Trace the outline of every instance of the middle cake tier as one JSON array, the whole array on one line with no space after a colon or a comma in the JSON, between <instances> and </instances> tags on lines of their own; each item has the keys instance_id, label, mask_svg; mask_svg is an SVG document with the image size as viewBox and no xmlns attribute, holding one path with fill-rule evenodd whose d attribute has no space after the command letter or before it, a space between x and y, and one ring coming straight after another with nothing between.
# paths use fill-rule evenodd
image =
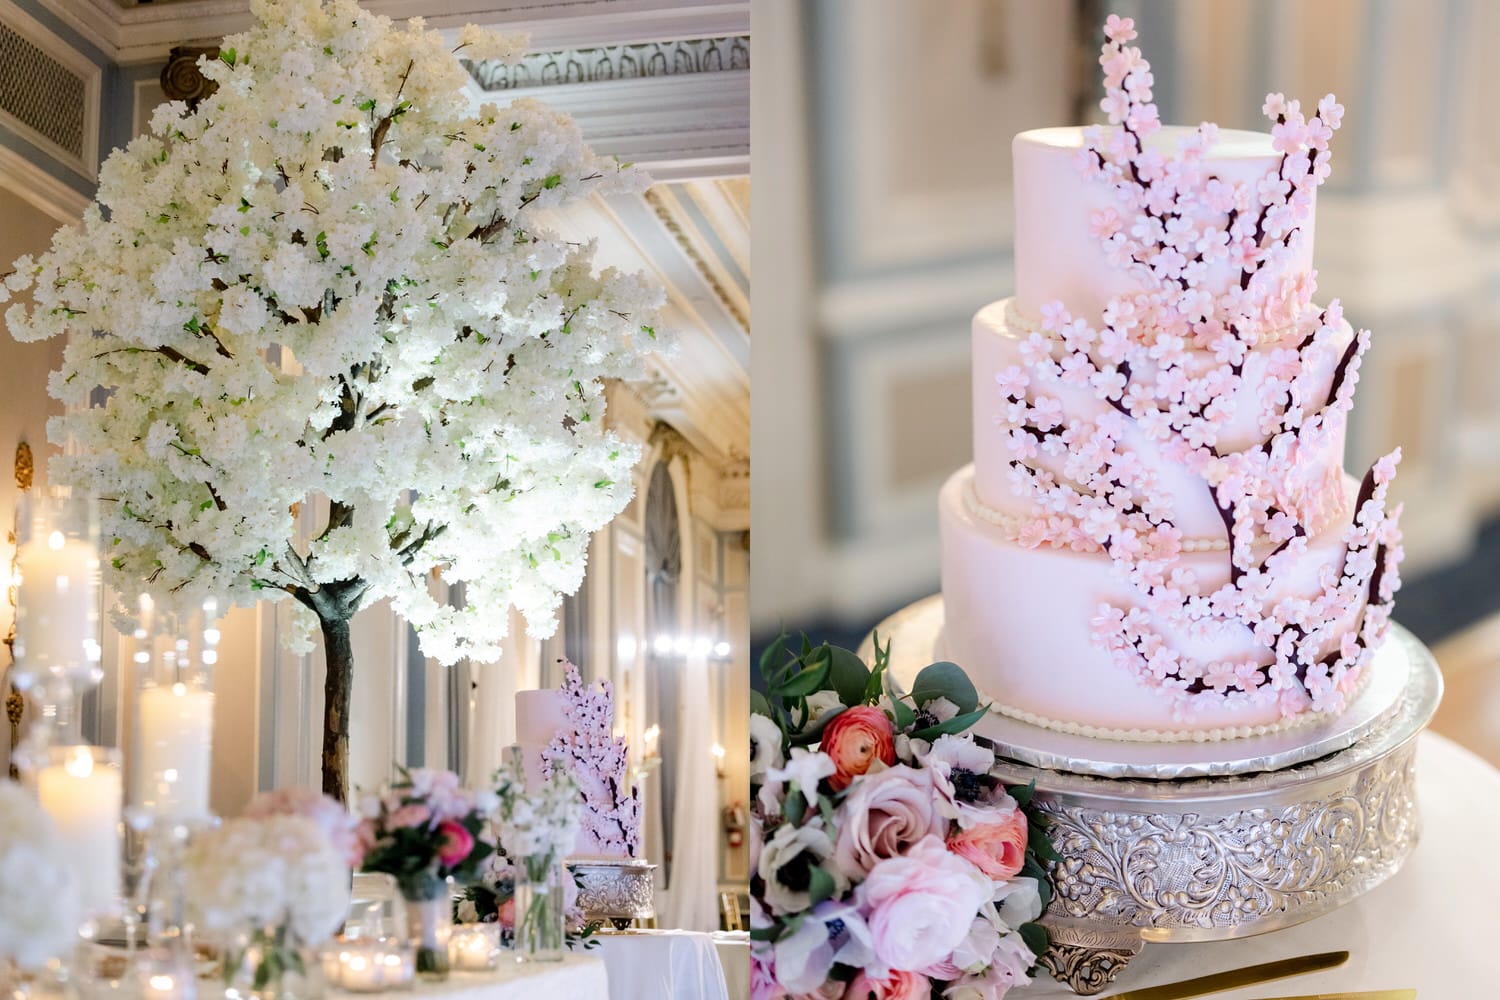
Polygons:
<instances>
[{"instance_id":1,"label":"middle cake tier","mask_svg":"<svg viewBox=\"0 0 1500 1000\"><path fill-rule=\"evenodd\" d=\"M1016 457L1005 412L1009 404L1005 376L1024 372L1024 346L1029 339L1056 340L1018 310L1014 298L991 303L976 314L972 325L974 489L984 506L1009 515L1029 518L1048 514L1016 483ZM1302 454L1287 456L1284 478L1274 485L1281 508L1304 516L1303 522L1316 533L1343 512L1343 459L1347 424L1343 413L1329 411L1322 430L1301 446ZM1120 443L1152 473L1172 508L1164 513L1186 539L1226 539L1226 526L1203 477L1132 421ZM1221 453L1257 447L1265 437L1256 423L1257 395L1278 355L1273 342L1248 354L1239 388L1229 399L1234 415L1218 441ZM1057 381L1029 385L1028 396L1042 395L1056 401L1060 419L1085 426L1112 412L1111 407L1088 386L1074 386ZM1355 336L1346 321L1321 352L1309 352L1306 378L1313 397L1327 394L1339 359ZM1026 461L1067 482L1068 452L1051 455L1039 453Z\"/></svg>"}]
</instances>

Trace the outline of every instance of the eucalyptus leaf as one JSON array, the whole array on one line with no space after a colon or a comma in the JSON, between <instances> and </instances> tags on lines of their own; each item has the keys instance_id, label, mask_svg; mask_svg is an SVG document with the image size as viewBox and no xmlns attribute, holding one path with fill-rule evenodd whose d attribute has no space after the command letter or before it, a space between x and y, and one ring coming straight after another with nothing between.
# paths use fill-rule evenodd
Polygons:
<instances>
[{"instance_id":1,"label":"eucalyptus leaf","mask_svg":"<svg viewBox=\"0 0 1500 1000\"><path fill-rule=\"evenodd\" d=\"M821 867L814 867L809 870L810 879L808 889L810 900L810 905L815 905L832 897L836 891L836 883L831 873Z\"/></svg>"},{"instance_id":2,"label":"eucalyptus leaf","mask_svg":"<svg viewBox=\"0 0 1500 1000\"><path fill-rule=\"evenodd\" d=\"M827 647L829 651L831 685L845 706L855 706L861 704L864 700L866 688L870 678L870 670L857 654L847 649L839 647Z\"/></svg>"},{"instance_id":3,"label":"eucalyptus leaf","mask_svg":"<svg viewBox=\"0 0 1500 1000\"><path fill-rule=\"evenodd\" d=\"M805 814L807 803L807 797L800 791L788 792L783 803L783 817L794 826L800 825Z\"/></svg>"},{"instance_id":4,"label":"eucalyptus leaf","mask_svg":"<svg viewBox=\"0 0 1500 1000\"><path fill-rule=\"evenodd\" d=\"M915 711L900 698L892 698L891 706L894 717L894 727L899 732L906 732L915 722Z\"/></svg>"},{"instance_id":5,"label":"eucalyptus leaf","mask_svg":"<svg viewBox=\"0 0 1500 1000\"><path fill-rule=\"evenodd\" d=\"M803 698L825 687L829 671L829 666L826 662L813 667L805 668L780 684L779 693L784 697L791 697Z\"/></svg>"},{"instance_id":6,"label":"eucalyptus leaf","mask_svg":"<svg viewBox=\"0 0 1500 1000\"><path fill-rule=\"evenodd\" d=\"M1007 789L1009 795L1023 808L1029 805L1035 792L1035 782L1034 779L1025 786L1014 786Z\"/></svg>"},{"instance_id":7,"label":"eucalyptus leaf","mask_svg":"<svg viewBox=\"0 0 1500 1000\"><path fill-rule=\"evenodd\" d=\"M912 734L912 738L932 741L941 735L957 735L967 730L983 718L987 712L988 708L981 708L963 715L959 715L936 725L930 726Z\"/></svg>"},{"instance_id":8,"label":"eucalyptus leaf","mask_svg":"<svg viewBox=\"0 0 1500 1000\"><path fill-rule=\"evenodd\" d=\"M762 653L759 664L760 674L769 689L773 684L773 676L783 666L789 637L784 631Z\"/></svg>"},{"instance_id":9,"label":"eucalyptus leaf","mask_svg":"<svg viewBox=\"0 0 1500 1000\"><path fill-rule=\"evenodd\" d=\"M1042 925L1033 922L1020 925L1018 929L1023 941L1031 952L1039 957L1046 952L1050 943L1048 932Z\"/></svg>"},{"instance_id":10,"label":"eucalyptus leaf","mask_svg":"<svg viewBox=\"0 0 1500 1000\"><path fill-rule=\"evenodd\" d=\"M768 718L774 719L773 714L768 701L763 693L757 690L752 689L750 692L750 710L752 714L758 714Z\"/></svg>"},{"instance_id":11,"label":"eucalyptus leaf","mask_svg":"<svg viewBox=\"0 0 1500 1000\"><path fill-rule=\"evenodd\" d=\"M945 698L957 706L960 712L969 713L978 708L979 700L976 689L962 668L952 662L940 661L923 668L916 677L910 693L913 700L918 706L924 706L930 701L940 697Z\"/></svg>"},{"instance_id":12,"label":"eucalyptus leaf","mask_svg":"<svg viewBox=\"0 0 1500 1000\"><path fill-rule=\"evenodd\" d=\"M810 746L819 742L824 731L832 720L843 713L847 709L840 708L828 711L803 732L791 738L790 744L794 746Z\"/></svg>"},{"instance_id":13,"label":"eucalyptus leaf","mask_svg":"<svg viewBox=\"0 0 1500 1000\"><path fill-rule=\"evenodd\" d=\"M750 939L754 941L775 942L782 934L783 928L778 924L772 924L764 927L752 928L749 933Z\"/></svg>"}]
</instances>

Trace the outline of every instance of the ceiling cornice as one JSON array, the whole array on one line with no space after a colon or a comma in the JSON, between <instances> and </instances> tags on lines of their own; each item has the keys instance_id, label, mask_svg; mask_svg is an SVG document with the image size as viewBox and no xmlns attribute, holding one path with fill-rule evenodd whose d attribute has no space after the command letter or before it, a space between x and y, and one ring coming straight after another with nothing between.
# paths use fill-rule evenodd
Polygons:
<instances>
[{"instance_id":1,"label":"ceiling cornice","mask_svg":"<svg viewBox=\"0 0 1500 1000\"><path fill-rule=\"evenodd\" d=\"M529 36L532 50L568 49L750 33L749 0L508 0L363 0L366 9L398 19L421 15L433 27L453 30L469 22ZM42 5L83 35L117 64L130 64L163 60L174 45L210 43L250 25L249 0L183 0L123 7L113 0L38 0Z\"/></svg>"}]
</instances>

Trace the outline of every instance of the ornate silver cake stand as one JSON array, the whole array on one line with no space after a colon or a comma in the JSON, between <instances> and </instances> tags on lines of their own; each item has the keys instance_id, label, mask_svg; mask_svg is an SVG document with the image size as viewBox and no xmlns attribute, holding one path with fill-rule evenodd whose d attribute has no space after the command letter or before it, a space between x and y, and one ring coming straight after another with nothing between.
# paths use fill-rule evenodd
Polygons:
<instances>
[{"instance_id":1,"label":"ornate silver cake stand","mask_svg":"<svg viewBox=\"0 0 1500 1000\"><path fill-rule=\"evenodd\" d=\"M579 884L578 904L586 921L607 921L617 929L624 929L634 921L654 918L654 875L655 865L639 859L572 859L567 862L567 867Z\"/></svg>"},{"instance_id":2,"label":"ornate silver cake stand","mask_svg":"<svg viewBox=\"0 0 1500 1000\"><path fill-rule=\"evenodd\" d=\"M1077 994L1092 995L1104 989L1148 942L1192 942L1244 937L1286 928L1331 911L1377 886L1400 868L1419 836L1414 767L1416 736L1434 714L1442 693L1441 674L1429 651L1407 631L1394 625L1369 687L1384 673L1402 678L1397 699L1341 749L1285 765L1265 756L1266 769L1181 777L1180 762L1164 764L1159 778L1146 777L1139 760L1129 776L1099 776L1097 757L1113 768L1122 752L1117 742L1084 739L1098 751L1070 758L1049 757L1045 767L1017 760L1017 729L1012 726L994 772L1008 784L1036 783L1035 805L1050 819L1052 840L1064 859L1051 871L1056 896L1044 919L1054 942L1041 963ZM936 657L942 626L941 600L928 599L891 616L876 631L892 643L892 680L908 686L918 670ZM1173 747L1192 747L1194 758L1242 758L1237 742L1153 745L1166 757Z\"/></svg>"}]
</instances>

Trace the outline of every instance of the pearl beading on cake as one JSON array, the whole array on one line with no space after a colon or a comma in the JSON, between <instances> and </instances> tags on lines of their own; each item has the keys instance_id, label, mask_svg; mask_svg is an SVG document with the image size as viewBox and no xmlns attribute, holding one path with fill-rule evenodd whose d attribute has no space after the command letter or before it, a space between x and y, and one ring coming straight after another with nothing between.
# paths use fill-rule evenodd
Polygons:
<instances>
[{"instance_id":1,"label":"pearl beading on cake","mask_svg":"<svg viewBox=\"0 0 1500 1000\"><path fill-rule=\"evenodd\" d=\"M981 691L981 701L989 700L989 712L1042 728L1066 734L1113 741L1153 743L1212 743L1284 732L1325 721L1336 713L1306 712L1281 719L1276 723L1247 726L1219 727L1203 730L1119 729L1058 721L1024 710L1004 705L992 699L986 699ZM1352 702L1362 692L1369 682L1371 670L1366 668L1347 697Z\"/></svg>"},{"instance_id":2,"label":"pearl beading on cake","mask_svg":"<svg viewBox=\"0 0 1500 1000\"><path fill-rule=\"evenodd\" d=\"M1022 529L1030 519L1000 511L985 504L978 497L971 479L965 488L964 495L966 506L973 516L1000 529L1007 542L1018 542ZM1188 538L1181 541L1182 552L1228 552L1229 544L1226 538ZM1067 547L1068 543L1062 539L1050 537L1044 543L1056 547ZM1097 543L1090 541L1085 551L1098 552L1103 550Z\"/></svg>"}]
</instances>

